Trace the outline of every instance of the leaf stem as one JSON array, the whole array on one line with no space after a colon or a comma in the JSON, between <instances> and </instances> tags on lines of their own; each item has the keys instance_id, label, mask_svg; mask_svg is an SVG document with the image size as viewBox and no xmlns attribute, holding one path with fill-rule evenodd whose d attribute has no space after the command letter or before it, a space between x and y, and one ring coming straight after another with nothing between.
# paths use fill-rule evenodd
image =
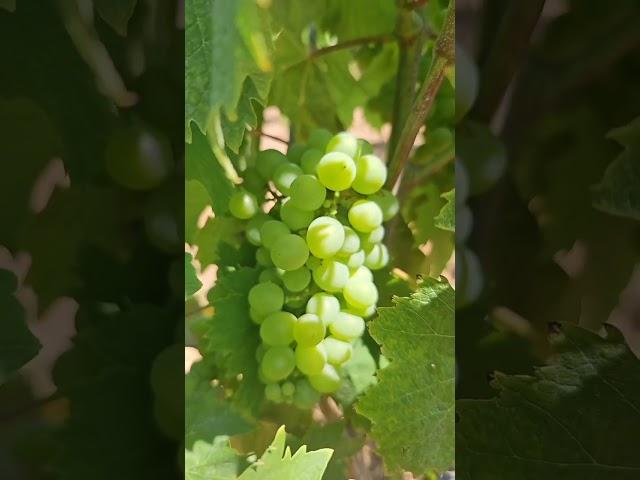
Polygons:
<instances>
[{"instance_id":1,"label":"leaf stem","mask_svg":"<svg viewBox=\"0 0 640 480\"><path fill-rule=\"evenodd\" d=\"M454 63L455 53L455 2L451 0L448 7L444 24L435 44L433 61L417 95L400 135L389 165L390 174L386 186L391 189L397 181L407 161L417 135L424 123L444 78L446 68Z\"/></svg>"},{"instance_id":2,"label":"leaf stem","mask_svg":"<svg viewBox=\"0 0 640 480\"><path fill-rule=\"evenodd\" d=\"M363 45L374 43L386 43L395 39L394 35L390 34L379 34L376 35L361 37L349 40L333 45L315 50L310 53L309 58L311 59L337 51Z\"/></svg>"}]
</instances>

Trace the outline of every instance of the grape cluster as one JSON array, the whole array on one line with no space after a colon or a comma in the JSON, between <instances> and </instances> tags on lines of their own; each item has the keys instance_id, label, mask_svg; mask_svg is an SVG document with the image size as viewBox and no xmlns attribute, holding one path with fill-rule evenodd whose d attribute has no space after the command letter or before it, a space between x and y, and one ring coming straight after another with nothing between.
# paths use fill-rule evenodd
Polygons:
<instances>
[{"instance_id":1,"label":"grape cluster","mask_svg":"<svg viewBox=\"0 0 640 480\"><path fill-rule=\"evenodd\" d=\"M330 132L319 128L310 135L308 145L293 144L286 155L274 150L265 150L258 154L255 171L246 170L243 185L229 200L229 211L236 217L247 221L245 230L247 241L256 247L256 261L260 268L259 283L252 287L248 296L251 318L259 327L261 343L256 353L261 381L266 384L264 396L271 401L293 403L300 408L311 408L322 395L336 392L341 385L341 366L350 359L354 341L364 334L366 318L374 314L379 295L371 272L387 266L389 255L383 240L385 231L382 224L398 213L398 202L391 192L382 189L387 177L386 165L373 153L371 145L345 132L332 136ZM252 191L252 184L269 183L273 198L261 203Z\"/></svg>"}]
</instances>

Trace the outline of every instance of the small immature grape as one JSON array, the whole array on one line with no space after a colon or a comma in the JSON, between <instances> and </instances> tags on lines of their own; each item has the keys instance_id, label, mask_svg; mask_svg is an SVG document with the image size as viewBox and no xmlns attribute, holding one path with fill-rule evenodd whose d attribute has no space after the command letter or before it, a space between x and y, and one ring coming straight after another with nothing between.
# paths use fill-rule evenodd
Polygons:
<instances>
[{"instance_id":1,"label":"small immature grape","mask_svg":"<svg viewBox=\"0 0 640 480\"><path fill-rule=\"evenodd\" d=\"M273 178L274 183L280 192L286 195L289 193L290 186L297 177L303 174L302 169L298 165L288 162L281 165L275 170Z\"/></svg>"},{"instance_id":2,"label":"small immature grape","mask_svg":"<svg viewBox=\"0 0 640 480\"><path fill-rule=\"evenodd\" d=\"M370 154L360 156L356 161L356 176L353 182L352 187L356 192L367 195L377 192L385 183L387 176L387 170L386 166L381 159L374 155Z\"/></svg>"},{"instance_id":3,"label":"small immature grape","mask_svg":"<svg viewBox=\"0 0 640 480\"><path fill-rule=\"evenodd\" d=\"M321 292L313 295L309 300L306 307L306 312L317 315L326 327L332 323L337 317L340 311L340 303L336 297L327 293Z\"/></svg>"},{"instance_id":4,"label":"small immature grape","mask_svg":"<svg viewBox=\"0 0 640 480\"><path fill-rule=\"evenodd\" d=\"M305 152L307 148L304 144L295 144L289 145L286 156L289 161L296 164L300 164L301 157Z\"/></svg>"},{"instance_id":5,"label":"small immature grape","mask_svg":"<svg viewBox=\"0 0 640 480\"><path fill-rule=\"evenodd\" d=\"M331 333L335 338L346 341L352 341L363 335L365 328L365 324L363 319L356 315L343 311L341 311L337 318L329 327Z\"/></svg>"},{"instance_id":6,"label":"small immature grape","mask_svg":"<svg viewBox=\"0 0 640 480\"><path fill-rule=\"evenodd\" d=\"M372 244L379 243L383 240L385 233L385 228L381 225L370 232L361 234L360 237L363 244Z\"/></svg>"},{"instance_id":7,"label":"small immature grape","mask_svg":"<svg viewBox=\"0 0 640 480\"><path fill-rule=\"evenodd\" d=\"M349 277L349 270L346 265L338 261L331 259L327 259L318 267L313 272L313 278L315 282L319 287L328 292L339 292L343 289L347 282Z\"/></svg>"},{"instance_id":8,"label":"small immature grape","mask_svg":"<svg viewBox=\"0 0 640 480\"><path fill-rule=\"evenodd\" d=\"M289 234L279 238L277 242L271 249L271 258L273 262L277 267L287 271L291 270L295 270L305 265L309 255L309 250L307 244L303 238L297 235Z\"/></svg>"},{"instance_id":9,"label":"small immature grape","mask_svg":"<svg viewBox=\"0 0 640 480\"><path fill-rule=\"evenodd\" d=\"M265 283L260 283L251 288L248 297L249 304L258 314L265 315L281 310L284 303L284 291L278 286L270 281Z\"/></svg>"},{"instance_id":10,"label":"small immature grape","mask_svg":"<svg viewBox=\"0 0 640 480\"><path fill-rule=\"evenodd\" d=\"M321 159L324 154L323 151L316 149L310 149L305 152L301 159L301 166L304 173L307 174L316 175L316 170L317 166Z\"/></svg>"},{"instance_id":11,"label":"small immature grape","mask_svg":"<svg viewBox=\"0 0 640 480\"><path fill-rule=\"evenodd\" d=\"M352 344L336 338L330 335L321 342L327 354L327 361L331 364L338 366L343 364L351 358L353 350Z\"/></svg>"},{"instance_id":12,"label":"small immature grape","mask_svg":"<svg viewBox=\"0 0 640 480\"><path fill-rule=\"evenodd\" d=\"M283 399L283 393L279 384L277 383L270 383L265 386L265 397L270 401L276 403L281 403Z\"/></svg>"},{"instance_id":13,"label":"small immature grape","mask_svg":"<svg viewBox=\"0 0 640 480\"><path fill-rule=\"evenodd\" d=\"M229 201L229 209L232 215L237 218L245 220L250 218L257 214L259 209L255 196L245 190L237 190L231 197Z\"/></svg>"},{"instance_id":14,"label":"small immature grape","mask_svg":"<svg viewBox=\"0 0 640 480\"><path fill-rule=\"evenodd\" d=\"M281 388L282 394L286 397L291 397L294 395L295 391L295 386L292 382L288 381L282 384Z\"/></svg>"},{"instance_id":15,"label":"small immature grape","mask_svg":"<svg viewBox=\"0 0 640 480\"><path fill-rule=\"evenodd\" d=\"M356 252L360 249L360 238L356 232L348 226L344 226L344 241L340 249L337 253L340 255L352 254Z\"/></svg>"},{"instance_id":16,"label":"small immature grape","mask_svg":"<svg viewBox=\"0 0 640 480\"><path fill-rule=\"evenodd\" d=\"M348 214L349 221L354 228L359 231L365 233L371 232L379 226L380 226L383 220L383 215L379 206L374 202L370 200L358 200L350 207Z\"/></svg>"},{"instance_id":17,"label":"small immature grape","mask_svg":"<svg viewBox=\"0 0 640 480\"><path fill-rule=\"evenodd\" d=\"M373 275L371 271L368 267L364 266L361 266L352 271L349 279L358 278L364 281L373 281Z\"/></svg>"},{"instance_id":18,"label":"small immature grape","mask_svg":"<svg viewBox=\"0 0 640 480\"><path fill-rule=\"evenodd\" d=\"M378 300L378 291L373 282L368 282L358 278L351 278L344 287L343 292L344 298L350 306L360 310L365 309L372 305L376 304Z\"/></svg>"},{"instance_id":19,"label":"small immature grape","mask_svg":"<svg viewBox=\"0 0 640 480\"><path fill-rule=\"evenodd\" d=\"M304 290L309 284L311 279L311 272L305 265L295 270L285 271L282 276L282 280L284 284L288 291L293 292L300 292Z\"/></svg>"},{"instance_id":20,"label":"small immature grape","mask_svg":"<svg viewBox=\"0 0 640 480\"><path fill-rule=\"evenodd\" d=\"M306 174L298 177L292 184L290 188L290 201L292 205L302 210L309 211L314 211L321 207L326 198L326 189L318 180L315 176Z\"/></svg>"},{"instance_id":21,"label":"small immature grape","mask_svg":"<svg viewBox=\"0 0 640 480\"><path fill-rule=\"evenodd\" d=\"M312 255L310 255L306 263L306 266L312 271L322 263L322 260Z\"/></svg>"},{"instance_id":22,"label":"small immature grape","mask_svg":"<svg viewBox=\"0 0 640 480\"><path fill-rule=\"evenodd\" d=\"M356 165L352 158L347 154L340 152L330 152L323 156L317 166L317 172L319 181L327 188L334 191L342 191L348 189L352 184L356 175Z\"/></svg>"},{"instance_id":23,"label":"small immature grape","mask_svg":"<svg viewBox=\"0 0 640 480\"><path fill-rule=\"evenodd\" d=\"M280 311L268 315L263 321L260 328L260 335L264 343L270 346L286 346L294 341L293 330L297 319L293 314L284 311Z\"/></svg>"},{"instance_id":24,"label":"small immature grape","mask_svg":"<svg viewBox=\"0 0 640 480\"><path fill-rule=\"evenodd\" d=\"M306 292L302 292L292 293L287 294L285 298L285 305L289 308L295 310L299 310L303 308L308 300L309 296Z\"/></svg>"},{"instance_id":25,"label":"small immature grape","mask_svg":"<svg viewBox=\"0 0 640 480\"><path fill-rule=\"evenodd\" d=\"M254 309L253 307L250 307L249 312L250 319L255 323L257 324L261 324L265 317L265 315L261 314Z\"/></svg>"},{"instance_id":26,"label":"small immature grape","mask_svg":"<svg viewBox=\"0 0 640 480\"><path fill-rule=\"evenodd\" d=\"M282 274L278 269L274 267L275 268L268 268L262 271L259 276L259 282L263 283L266 282L272 282L276 284L281 284L282 280Z\"/></svg>"},{"instance_id":27,"label":"small immature grape","mask_svg":"<svg viewBox=\"0 0 640 480\"><path fill-rule=\"evenodd\" d=\"M271 179L276 169L281 165L288 162L285 155L274 149L268 149L258 153L256 161L256 168L263 179L267 181Z\"/></svg>"},{"instance_id":28,"label":"small immature grape","mask_svg":"<svg viewBox=\"0 0 640 480\"><path fill-rule=\"evenodd\" d=\"M308 377L310 383L315 390L327 394L336 392L340 388L341 382L340 375L333 365L327 363L323 369L319 374Z\"/></svg>"},{"instance_id":29,"label":"small immature grape","mask_svg":"<svg viewBox=\"0 0 640 480\"><path fill-rule=\"evenodd\" d=\"M276 382L285 379L292 373L295 368L295 355L293 349L286 347L272 347L266 351L261 363L260 368L264 377L271 382Z\"/></svg>"},{"instance_id":30,"label":"small immature grape","mask_svg":"<svg viewBox=\"0 0 640 480\"><path fill-rule=\"evenodd\" d=\"M315 216L313 211L308 211L302 210L294 206L290 200L282 203L280 210L280 216L283 222L293 231L300 230L307 227L311 223Z\"/></svg>"},{"instance_id":31,"label":"small immature grape","mask_svg":"<svg viewBox=\"0 0 640 480\"><path fill-rule=\"evenodd\" d=\"M332 133L326 129L318 128L311 132L308 142L309 146L319 150L324 151L327 145L332 138Z\"/></svg>"},{"instance_id":32,"label":"small immature grape","mask_svg":"<svg viewBox=\"0 0 640 480\"><path fill-rule=\"evenodd\" d=\"M388 264L389 260L389 256L387 248L382 242L378 244L374 244L368 247L365 251L365 260L364 265L372 270L378 270L384 268Z\"/></svg>"},{"instance_id":33,"label":"small immature grape","mask_svg":"<svg viewBox=\"0 0 640 480\"><path fill-rule=\"evenodd\" d=\"M326 152L340 152L345 154L352 158L354 158L358 152L359 148L358 140L354 136L347 132L341 132L332 137L326 147Z\"/></svg>"},{"instance_id":34,"label":"small immature grape","mask_svg":"<svg viewBox=\"0 0 640 480\"><path fill-rule=\"evenodd\" d=\"M365 254L363 250L359 250L352 254L344 256L340 256L338 257L341 262L345 263L350 270L356 269L364 264L365 258Z\"/></svg>"},{"instance_id":35,"label":"small immature grape","mask_svg":"<svg viewBox=\"0 0 640 480\"><path fill-rule=\"evenodd\" d=\"M324 349L321 345L309 346L305 346L299 345L295 351L295 360L298 370L306 375L315 375L320 373L326 364L327 360L327 355Z\"/></svg>"},{"instance_id":36,"label":"small immature grape","mask_svg":"<svg viewBox=\"0 0 640 480\"><path fill-rule=\"evenodd\" d=\"M386 190L381 190L369 198L377 204L380 208L383 214L383 220L387 221L394 217L398 213L399 209L399 204L397 198L390 191Z\"/></svg>"},{"instance_id":37,"label":"small immature grape","mask_svg":"<svg viewBox=\"0 0 640 480\"><path fill-rule=\"evenodd\" d=\"M261 247L256 250L256 260L258 264L262 266L267 267L273 266L273 262L271 260L269 251L265 248Z\"/></svg>"},{"instance_id":38,"label":"small immature grape","mask_svg":"<svg viewBox=\"0 0 640 480\"><path fill-rule=\"evenodd\" d=\"M301 378L295 383L294 404L301 409L310 409L319 401L321 396L319 392L313 388L306 378Z\"/></svg>"},{"instance_id":39,"label":"small immature grape","mask_svg":"<svg viewBox=\"0 0 640 480\"><path fill-rule=\"evenodd\" d=\"M351 306L344 311L346 311L360 317L364 318L368 318L375 314L376 310L376 305L374 304L363 309L359 309L352 306Z\"/></svg>"},{"instance_id":40,"label":"small immature grape","mask_svg":"<svg viewBox=\"0 0 640 480\"><path fill-rule=\"evenodd\" d=\"M324 338L326 331L325 325L317 315L311 313L307 313L299 317L294 327L294 339L299 345L308 346L313 346L319 344Z\"/></svg>"},{"instance_id":41,"label":"small immature grape","mask_svg":"<svg viewBox=\"0 0 640 480\"><path fill-rule=\"evenodd\" d=\"M279 241L281 237L290 234L290 230L285 223L275 220L267 220L262 226L260 230L261 239L264 246L269 249Z\"/></svg>"},{"instance_id":42,"label":"small immature grape","mask_svg":"<svg viewBox=\"0 0 640 480\"><path fill-rule=\"evenodd\" d=\"M345 230L342 224L334 218L327 216L321 216L312 221L308 228L306 236L306 240L310 250L313 255L319 258L329 258L339 252L345 240Z\"/></svg>"},{"instance_id":43,"label":"small immature grape","mask_svg":"<svg viewBox=\"0 0 640 480\"><path fill-rule=\"evenodd\" d=\"M251 244L255 246L259 246L262 244L261 239L260 230L262 226L265 222L269 220L269 216L262 213L257 213L247 224L245 230L245 234L247 239Z\"/></svg>"}]
</instances>

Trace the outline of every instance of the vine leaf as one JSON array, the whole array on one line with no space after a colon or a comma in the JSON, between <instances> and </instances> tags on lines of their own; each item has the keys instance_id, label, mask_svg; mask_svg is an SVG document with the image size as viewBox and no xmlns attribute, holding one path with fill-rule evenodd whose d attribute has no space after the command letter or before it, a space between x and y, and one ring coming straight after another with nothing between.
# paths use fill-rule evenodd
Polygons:
<instances>
[{"instance_id":1,"label":"vine leaf","mask_svg":"<svg viewBox=\"0 0 640 480\"><path fill-rule=\"evenodd\" d=\"M600 184L596 185L593 190L594 206L599 209L612 214L640 220L640 178L640 116L628 125L614 129L607 136L624 146L625 150L615 159L607 169Z\"/></svg>"},{"instance_id":2,"label":"vine leaf","mask_svg":"<svg viewBox=\"0 0 640 480\"><path fill-rule=\"evenodd\" d=\"M185 252L184 257L184 264L185 286L185 299L195 294L202 286L202 282L198 279L195 268L192 262L193 259L191 255Z\"/></svg>"},{"instance_id":3,"label":"vine leaf","mask_svg":"<svg viewBox=\"0 0 640 480\"><path fill-rule=\"evenodd\" d=\"M277 432L273 441L259 461L247 469L238 479L245 480L321 480L334 451L328 448L307 452L306 446L301 446L293 455L289 447L285 447L286 434L284 425Z\"/></svg>"},{"instance_id":4,"label":"vine leaf","mask_svg":"<svg viewBox=\"0 0 640 480\"><path fill-rule=\"evenodd\" d=\"M220 262L223 254L223 246L226 245L232 248L238 248L240 245L240 233L242 230L242 224L234 218L226 216L217 216L208 221L203 228L197 231L194 237L194 244L198 246L198 251L196 257L200 262L203 268L209 265Z\"/></svg>"},{"instance_id":5,"label":"vine leaf","mask_svg":"<svg viewBox=\"0 0 640 480\"><path fill-rule=\"evenodd\" d=\"M198 221L205 208L211 204L211 200L207 191L202 183L197 180L187 180L185 183L185 242L193 244L195 236L198 231Z\"/></svg>"},{"instance_id":6,"label":"vine leaf","mask_svg":"<svg viewBox=\"0 0 640 480\"><path fill-rule=\"evenodd\" d=\"M95 8L102 19L121 36L126 36L127 34L128 24L133 14L137 4L137 0L95 0Z\"/></svg>"},{"instance_id":7,"label":"vine leaf","mask_svg":"<svg viewBox=\"0 0 640 480\"><path fill-rule=\"evenodd\" d=\"M460 400L456 408L460 419L456 429L457 436L458 470L464 479L472 475L474 479L515 478L525 475L530 478L562 478L567 480L597 478L634 479L640 476L640 460L637 455L637 440L640 429L640 363L624 342L620 333L612 327L607 327L607 336L603 338L596 334L571 324L562 324L558 334L551 338L556 351L547 366L536 369L533 376L496 374L494 385L500 393L497 398L485 400ZM604 424L611 426L603 432L600 426Z\"/></svg>"},{"instance_id":8,"label":"vine leaf","mask_svg":"<svg viewBox=\"0 0 640 480\"><path fill-rule=\"evenodd\" d=\"M375 375L377 367L374 359L369 350L364 344L360 338L353 344L353 354L349 361L343 365L343 382L341 387L336 396L344 406L354 403L355 399L377 381Z\"/></svg>"},{"instance_id":9,"label":"vine leaf","mask_svg":"<svg viewBox=\"0 0 640 480\"><path fill-rule=\"evenodd\" d=\"M2 319L2 327L0 331L0 385L6 381L11 375L30 360L36 356L42 346L37 338L32 334L27 325L25 311L14 295L17 285L17 279L14 273L0 268L0 315Z\"/></svg>"},{"instance_id":10,"label":"vine leaf","mask_svg":"<svg viewBox=\"0 0 640 480\"><path fill-rule=\"evenodd\" d=\"M395 30L397 11L395 0L381 0L373 3L367 0L351 0L347 2L340 0L327 0L327 7L325 28L339 37L341 41L374 35L390 34Z\"/></svg>"},{"instance_id":11,"label":"vine leaf","mask_svg":"<svg viewBox=\"0 0 640 480\"><path fill-rule=\"evenodd\" d=\"M382 345L382 353L391 363L378 373L378 383L369 389L357 406L357 410L373 421L372 434L379 444L386 464L392 470L404 469L419 474L429 470L443 471L453 466L454 460L454 312L454 291L447 283L428 278L417 292L409 297L396 298L394 307L379 307L379 317L371 322L369 329L373 338Z\"/></svg>"},{"instance_id":12,"label":"vine leaf","mask_svg":"<svg viewBox=\"0 0 640 480\"><path fill-rule=\"evenodd\" d=\"M442 194L441 197L445 199L447 203L442 207L438 215L434 219L434 225L438 228L452 232L455 232L455 188Z\"/></svg>"}]
</instances>

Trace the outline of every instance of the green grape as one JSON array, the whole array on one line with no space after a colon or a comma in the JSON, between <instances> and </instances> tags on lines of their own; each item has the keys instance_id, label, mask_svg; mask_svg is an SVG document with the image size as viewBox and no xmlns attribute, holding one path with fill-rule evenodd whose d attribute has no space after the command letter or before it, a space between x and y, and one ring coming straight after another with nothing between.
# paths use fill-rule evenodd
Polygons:
<instances>
[{"instance_id":1,"label":"green grape","mask_svg":"<svg viewBox=\"0 0 640 480\"><path fill-rule=\"evenodd\" d=\"M269 220L265 222L259 230L263 246L269 249L274 245L280 241L280 239L286 235L290 234L290 230L285 223L275 220Z\"/></svg>"},{"instance_id":2,"label":"green grape","mask_svg":"<svg viewBox=\"0 0 640 480\"><path fill-rule=\"evenodd\" d=\"M306 174L298 177L291 186L290 191L290 201L292 205L302 210L309 211L314 211L321 207L326 198L326 189L318 180L315 176Z\"/></svg>"},{"instance_id":3,"label":"green grape","mask_svg":"<svg viewBox=\"0 0 640 480\"><path fill-rule=\"evenodd\" d=\"M341 262L347 265L350 270L356 269L364 264L365 258L365 253L363 250L359 250L354 253L349 255L343 256L342 255L337 257Z\"/></svg>"},{"instance_id":4,"label":"green grape","mask_svg":"<svg viewBox=\"0 0 640 480\"><path fill-rule=\"evenodd\" d=\"M166 180L173 169L173 163L171 145L167 138L154 130L139 126L131 126L118 129L112 133L108 140L105 152L107 172L118 185L132 190L147 191L156 188Z\"/></svg>"},{"instance_id":5,"label":"green grape","mask_svg":"<svg viewBox=\"0 0 640 480\"><path fill-rule=\"evenodd\" d=\"M316 404L317 404L321 397L320 393L314 389L306 378L301 378L296 381L295 387L294 400L295 406L301 409L311 409Z\"/></svg>"},{"instance_id":6,"label":"green grape","mask_svg":"<svg viewBox=\"0 0 640 480\"><path fill-rule=\"evenodd\" d=\"M373 282L364 281L357 277L353 278L350 278L343 290L343 295L348 304L352 307L362 310L367 308L377 303L378 299L378 290Z\"/></svg>"},{"instance_id":7,"label":"green grape","mask_svg":"<svg viewBox=\"0 0 640 480\"><path fill-rule=\"evenodd\" d=\"M306 263L306 266L312 271L322 263L322 260L312 255L310 255Z\"/></svg>"},{"instance_id":8,"label":"green grape","mask_svg":"<svg viewBox=\"0 0 640 480\"><path fill-rule=\"evenodd\" d=\"M268 181L272 178L275 171L280 165L287 163L285 155L278 151L273 149L267 149L269 150L260 151L257 156L256 163L256 168L261 177L266 181Z\"/></svg>"},{"instance_id":9,"label":"green grape","mask_svg":"<svg viewBox=\"0 0 640 480\"><path fill-rule=\"evenodd\" d=\"M327 394L336 392L341 387L341 378L338 372L334 366L328 363L327 363L319 374L307 377L312 387L319 392Z\"/></svg>"},{"instance_id":10,"label":"green grape","mask_svg":"<svg viewBox=\"0 0 640 480\"><path fill-rule=\"evenodd\" d=\"M249 304L258 314L265 315L281 310L284 303L284 291L278 286L270 281L265 283L260 283L251 288L248 297Z\"/></svg>"},{"instance_id":11,"label":"green grape","mask_svg":"<svg viewBox=\"0 0 640 480\"><path fill-rule=\"evenodd\" d=\"M268 383L265 387L265 397L270 401L276 403L281 403L283 399L283 393L279 384L277 383Z\"/></svg>"},{"instance_id":12,"label":"green grape","mask_svg":"<svg viewBox=\"0 0 640 480\"><path fill-rule=\"evenodd\" d=\"M320 183L329 189L335 191L342 191L348 189L352 184L356 175L356 165L352 158L346 154L341 152L330 152L323 156L317 166L317 173Z\"/></svg>"},{"instance_id":13,"label":"green grape","mask_svg":"<svg viewBox=\"0 0 640 480\"><path fill-rule=\"evenodd\" d=\"M308 300L309 296L304 290L303 292L299 292L291 293L287 294L285 298L285 305L289 308L293 310L302 310ZM297 314L302 312L294 312Z\"/></svg>"},{"instance_id":14,"label":"green grape","mask_svg":"<svg viewBox=\"0 0 640 480\"><path fill-rule=\"evenodd\" d=\"M273 262L277 267L287 271L298 269L306 264L309 254L309 250L305 241L302 237L294 234L290 234L280 237L275 245L271 248L271 258Z\"/></svg>"},{"instance_id":15,"label":"green grape","mask_svg":"<svg viewBox=\"0 0 640 480\"><path fill-rule=\"evenodd\" d=\"M264 378L272 382L276 382L285 379L292 373L295 368L296 361L294 352L290 347L270 347L265 353L260 366Z\"/></svg>"},{"instance_id":16,"label":"green grape","mask_svg":"<svg viewBox=\"0 0 640 480\"><path fill-rule=\"evenodd\" d=\"M319 316L311 313L307 313L299 317L294 327L294 339L299 345L308 346L318 345L323 339L326 332L326 328Z\"/></svg>"},{"instance_id":17,"label":"green grape","mask_svg":"<svg viewBox=\"0 0 640 480\"><path fill-rule=\"evenodd\" d=\"M379 243L383 240L385 233L384 226L380 225L370 232L361 234L360 237L364 245L369 245Z\"/></svg>"},{"instance_id":18,"label":"green grape","mask_svg":"<svg viewBox=\"0 0 640 480\"><path fill-rule=\"evenodd\" d=\"M269 216L260 212L248 221L245 230L245 235L247 239L251 244L255 246L259 246L262 244L261 241L260 229L265 222L269 220Z\"/></svg>"},{"instance_id":19,"label":"green grape","mask_svg":"<svg viewBox=\"0 0 640 480\"><path fill-rule=\"evenodd\" d=\"M288 381L282 384L281 388L282 394L286 397L293 397L295 393L295 386L292 382Z\"/></svg>"},{"instance_id":20,"label":"green grape","mask_svg":"<svg viewBox=\"0 0 640 480\"><path fill-rule=\"evenodd\" d=\"M374 149L372 145L367 141L363 139L357 139L358 143L359 155L367 155L372 154L374 153Z\"/></svg>"},{"instance_id":21,"label":"green grape","mask_svg":"<svg viewBox=\"0 0 640 480\"><path fill-rule=\"evenodd\" d=\"M348 306L350 307L345 310L347 312L363 318L368 318L375 314L376 310L376 305L374 304L363 309L359 309L352 306Z\"/></svg>"},{"instance_id":22,"label":"green grape","mask_svg":"<svg viewBox=\"0 0 640 480\"><path fill-rule=\"evenodd\" d=\"M267 268L261 272L258 279L260 283L268 282L272 282L278 284L282 283L282 273L280 273L278 268Z\"/></svg>"},{"instance_id":23,"label":"green grape","mask_svg":"<svg viewBox=\"0 0 640 480\"><path fill-rule=\"evenodd\" d=\"M307 148L304 144L295 144L289 145L287 152L287 159L291 162L296 164L300 164L301 158L307 149Z\"/></svg>"},{"instance_id":24,"label":"green grape","mask_svg":"<svg viewBox=\"0 0 640 480\"><path fill-rule=\"evenodd\" d=\"M250 218L257 214L259 210L258 204L255 196L245 190L242 189L235 192L230 198L228 207L232 215L237 218L245 220Z\"/></svg>"},{"instance_id":25,"label":"green grape","mask_svg":"<svg viewBox=\"0 0 640 480\"><path fill-rule=\"evenodd\" d=\"M317 315L325 326L325 327L331 324L337 317L340 311L340 303L336 297L328 293L320 292L322 293L317 293L312 296L307 303L305 312Z\"/></svg>"},{"instance_id":26,"label":"green grape","mask_svg":"<svg viewBox=\"0 0 640 480\"><path fill-rule=\"evenodd\" d=\"M263 247L261 247L256 250L256 260L258 264L264 267L269 267L273 266L273 262L271 260L270 254L268 250Z\"/></svg>"},{"instance_id":27,"label":"green grape","mask_svg":"<svg viewBox=\"0 0 640 480\"><path fill-rule=\"evenodd\" d=\"M356 161L356 176L351 187L354 190L359 193L368 195L377 192L385 183L387 176L387 170L386 166L381 159L374 155L370 154L360 156Z\"/></svg>"},{"instance_id":28,"label":"green grape","mask_svg":"<svg viewBox=\"0 0 640 480\"><path fill-rule=\"evenodd\" d=\"M359 316L343 311L341 311L334 322L329 325L329 329L331 333L335 338L346 341L352 341L363 335L365 328L365 324L363 319Z\"/></svg>"},{"instance_id":29,"label":"green grape","mask_svg":"<svg viewBox=\"0 0 640 480\"><path fill-rule=\"evenodd\" d=\"M295 359L296 365L299 371L306 375L315 375L320 373L326 364L327 360L327 355L326 353L321 345L309 346L305 346L299 345L295 350Z\"/></svg>"},{"instance_id":30,"label":"green grape","mask_svg":"<svg viewBox=\"0 0 640 480\"><path fill-rule=\"evenodd\" d=\"M342 255L346 255L356 253L360 248L360 238L354 230L347 226L343 226L344 232L344 240L340 249L336 254Z\"/></svg>"},{"instance_id":31,"label":"green grape","mask_svg":"<svg viewBox=\"0 0 640 480\"><path fill-rule=\"evenodd\" d=\"M348 212L348 219L352 226L357 230L364 233L370 232L380 226L383 220L383 214L378 204L370 200L357 200L351 207Z\"/></svg>"},{"instance_id":32,"label":"green grape","mask_svg":"<svg viewBox=\"0 0 640 480\"><path fill-rule=\"evenodd\" d=\"M280 311L269 314L263 321L260 327L260 335L263 342L270 346L286 346L293 342L293 330L297 319L293 314L283 311Z\"/></svg>"},{"instance_id":33,"label":"green grape","mask_svg":"<svg viewBox=\"0 0 640 480\"><path fill-rule=\"evenodd\" d=\"M283 282L288 291L293 292L300 292L304 290L309 284L311 279L311 272L305 265L295 270L285 271L282 277Z\"/></svg>"},{"instance_id":34,"label":"green grape","mask_svg":"<svg viewBox=\"0 0 640 480\"><path fill-rule=\"evenodd\" d=\"M354 136L347 132L341 132L332 137L326 146L325 152L338 152L343 153L352 158L355 158L359 149L358 140Z\"/></svg>"},{"instance_id":35,"label":"green grape","mask_svg":"<svg viewBox=\"0 0 640 480\"><path fill-rule=\"evenodd\" d=\"M301 166L304 173L307 174L316 175L316 170L317 166L321 159L324 154L323 151L316 149L310 149L305 152L301 159Z\"/></svg>"},{"instance_id":36,"label":"green grape","mask_svg":"<svg viewBox=\"0 0 640 480\"><path fill-rule=\"evenodd\" d=\"M260 313L257 311L252 307L250 307L249 312L250 319L255 323L260 325L263 321L265 317L265 315Z\"/></svg>"},{"instance_id":37,"label":"green grape","mask_svg":"<svg viewBox=\"0 0 640 480\"><path fill-rule=\"evenodd\" d=\"M308 211L302 210L294 206L290 200L286 200L281 206L280 211L280 216L283 222L293 231L300 230L309 226L315 216L313 211Z\"/></svg>"},{"instance_id":38,"label":"green grape","mask_svg":"<svg viewBox=\"0 0 640 480\"><path fill-rule=\"evenodd\" d=\"M476 99L479 86L478 71L476 66L464 49L456 45L455 61L456 75L455 106L455 117L457 121L464 117L469 111Z\"/></svg>"},{"instance_id":39,"label":"green grape","mask_svg":"<svg viewBox=\"0 0 640 480\"><path fill-rule=\"evenodd\" d=\"M390 191L386 190L380 190L380 191L368 198L375 202L380 208L382 212L383 216L383 221L387 221L394 217L398 213L399 209L399 204L397 198Z\"/></svg>"},{"instance_id":40,"label":"green grape","mask_svg":"<svg viewBox=\"0 0 640 480\"><path fill-rule=\"evenodd\" d=\"M326 129L318 128L311 132L308 143L310 147L324 151L327 145L332 138L332 133Z\"/></svg>"},{"instance_id":41,"label":"green grape","mask_svg":"<svg viewBox=\"0 0 640 480\"><path fill-rule=\"evenodd\" d=\"M345 240L345 230L342 224L334 218L327 216L321 216L312 221L307 230L306 239L309 249L314 256L323 259L329 258L339 252Z\"/></svg>"},{"instance_id":42,"label":"green grape","mask_svg":"<svg viewBox=\"0 0 640 480\"><path fill-rule=\"evenodd\" d=\"M373 281L373 275L371 271L368 267L364 266L360 266L355 269L351 272L350 279L353 278L359 278L364 281Z\"/></svg>"},{"instance_id":43,"label":"green grape","mask_svg":"<svg viewBox=\"0 0 640 480\"><path fill-rule=\"evenodd\" d=\"M330 364L338 366L343 364L351 358L353 350L352 344L336 338L330 335L321 342L327 355L327 360Z\"/></svg>"},{"instance_id":44,"label":"green grape","mask_svg":"<svg viewBox=\"0 0 640 480\"><path fill-rule=\"evenodd\" d=\"M297 177L303 174L302 169L297 165L289 162L279 166L275 171L273 177L274 183L279 191L285 195L289 194L290 186Z\"/></svg>"},{"instance_id":45,"label":"green grape","mask_svg":"<svg viewBox=\"0 0 640 480\"><path fill-rule=\"evenodd\" d=\"M456 226L455 235L457 244L464 244L467 240L472 230L473 224L473 217L472 212L468 205L464 204L456 206Z\"/></svg>"},{"instance_id":46,"label":"green grape","mask_svg":"<svg viewBox=\"0 0 640 480\"><path fill-rule=\"evenodd\" d=\"M313 272L313 278L315 282L319 287L328 292L340 292L347 282L349 277L349 270L346 265L338 261L331 259L327 259L318 267Z\"/></svg>"},{"instance_id":47,"label":"green grape","mask_svg":"<svg viewBox=\"0 0 640 480\"><path fill-rule=\"evenodd\" d=\"M389 260L389 256L387 248L384 244L380 243L378 244L374 244L369 247L365 250L365 258L364 265L372 270L378 270L384 268L388 264Z\"/></svg>"}]
</instances>

